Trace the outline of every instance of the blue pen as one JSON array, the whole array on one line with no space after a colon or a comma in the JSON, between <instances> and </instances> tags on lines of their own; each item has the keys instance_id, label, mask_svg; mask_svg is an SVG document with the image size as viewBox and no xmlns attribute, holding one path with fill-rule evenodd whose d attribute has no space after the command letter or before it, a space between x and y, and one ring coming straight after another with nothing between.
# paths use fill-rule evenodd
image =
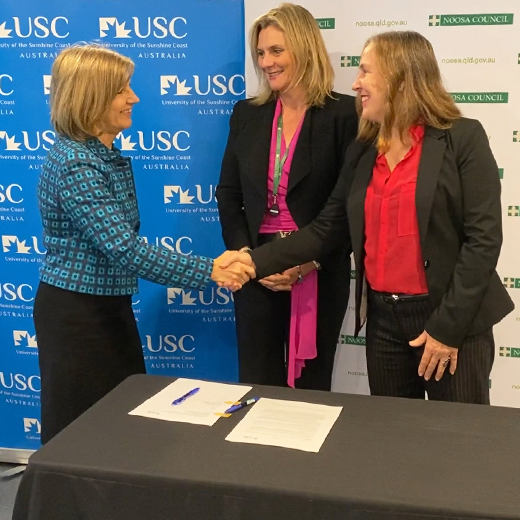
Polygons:
<instances>
[{"instance_id":1,"label":"blue pen","mask_svg":"<svg viewBox=\"0 0 520 520\"><path fill-rule=\"evenodd\" d=\"M254 397L247 400L236 405L234 405L229 408L224 412L225 414L232 413L243 408L255 403L261 398L257 397Z\"/></svg>"},{"instance_id":2,"label":"blue pen","mask_svg":"<svg viewBox=\"0 0 520 520\"><path fill-rule=\"evenodd\" d=\"M185 401L188 398L196 394L200 389L200 387L198 387L191 390L179 398L177 399L172 402L172 405L178 405Z\"/></svg>"}]
</instances>

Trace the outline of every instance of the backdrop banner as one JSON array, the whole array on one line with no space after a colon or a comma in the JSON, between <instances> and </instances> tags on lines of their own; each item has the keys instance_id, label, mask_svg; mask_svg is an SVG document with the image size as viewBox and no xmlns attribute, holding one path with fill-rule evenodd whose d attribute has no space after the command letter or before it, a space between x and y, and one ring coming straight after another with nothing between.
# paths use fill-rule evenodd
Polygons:
<instances>
[{"instance_id":1,"label":"backdrop banner","mask_svg":"<svg viewBox=\"0 0 520 520\"><path fill-rule=\"evenodd\" d=\"M38 269L45 253L36 198L36 183L41 165L56 136L49 122L48 96L52 61L62 49L79 42L95 42L131 57L137 63L132 85L141 100L134 111L134 125L114 142L133 162L142 219L142 233L148 241L183 254L219 255L224 249L214 193L234 102L246 96L244 66L248 96L255 94L257 82L243 38L255 18L281 2L277 0L244 0L220 0L155 0L151 5L121 0L93 0L77 2L54 0L46 6L35 0L5 0L0 15L0 460L19 460L40 446L38 349L32 319L33 301L38 282ZM515 260L515 238L520 230L520 181L513 176L520 163L520 100L517 87L520 83L520 44L515 36L520 22L520 4L515 0L439 0L419 3L408 0L384 4L377 0L365 0L362 10L353 0L299 0L313 13L321 28L336 72L336 91L350 94L363 44L370 35L387 30L417 30L433 43L446 85L466 117L478 118L486 128L502 179L504 242L498 270L517 307L520 308L520 269ZM237 381L237 368L232 293L214 286L201 292L140 282L140 292L133 302L149 373ZM520 314L516 310L495 328L496 356L490 384L493 405L520 406ZM333 390L368 394L363 337L353 338L353 303L352 299L338 343Z\"/></svg>"},{"instance_id":2,"label":"backdrop banner","mask_svg":"<svg viewBox=\"0 0 520 520\"><path fill-rule=\"evenodd\" d=\"M491 147L499 166L502 180L502 197L504 240L498 270L516 305L517 309L495 327L496 357L490 381L492 404L519 407L520 402L520 266L516 260L517 241L520 230L520 181L515 175L520 166L520 46L518 38L520 19L520 3L516 0L498 0L491 3L486 0L451 0L382 2L378 0L366 0L361 4L352 0L300 0L296 2L310 10L320 25L336 74L335 91L352 94L351 85L356 76L361 52L366 39L377 33L390 30L415 30L428 38L433 45L446 86L465 116L480 120L488 134ZM353 301L352 297L338 344L333 386L333 390L355 393L369 393L366 370L364 337L354 338ZM254 19L280 3L272 0L245 0L245 21L246 35ZM250 57L246 55L247 96L254 95L257 83Z\"/></svg>"},{"instance_id":3,"label":"backdrop banner","mask_svg":"<svg viewBox=\"0 0 520 520\"><path fill-rule=\"evenodd\" d=\"M215 198L215 188L228 131L228 122L234 103L245 96L243 2L239 0L158 0L146 3L118 0L65 1L5 0L0 13L0 460L14 460L16 450L34 450L40 446L40 385L37 342L32 319L33 302L38 283L38 271L45 253L35 188L41 165L56 136L49 122L49 88L52 62L62 49L81 42L94 42L133 58L136 65L132 86L141 100L134 110L133 127L119 135L114 144L132 159L142 219L141 233L150 242L185 255L197 254L215 257L224 250ZM215 285L202 292L141 282L134 305L149 373L233 381L237 380L237 368L232 293Z\"/></svg>"}]
</instances>

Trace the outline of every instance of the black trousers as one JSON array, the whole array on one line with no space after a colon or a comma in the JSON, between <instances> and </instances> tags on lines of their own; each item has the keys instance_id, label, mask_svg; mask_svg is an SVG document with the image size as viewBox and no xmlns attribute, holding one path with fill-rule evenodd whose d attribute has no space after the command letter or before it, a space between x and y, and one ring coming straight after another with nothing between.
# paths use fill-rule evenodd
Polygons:
<instances>
[{"instance_id":1,"label":"black trousers","mask_svg":"<svg viewBox=\"0 0 520 520\"><path fill-rule=\"evenodd\" d=\"M239 378L242 383L278 386L287 386L286 355L286 346L289 336L291 297L290 292L274 292L264 287L256 281L251 281L234 294L236 329L238 344ZM307 361L300 378L296 379L295 387L330 391L334 361L338 338L348 302L348 284L344 290L338 287L336 294L331 294L324 305L323 290L318 298L317 339L317 358Z\"/></svg>"},{"instance_id":2,"label":"black trousers","mask_svg":"<svg viewBox=\"0 0 520 520\"><path fill-rule=\"evenodd\" d=\"M41 282L36 295L33 315L39 351L39 362L41 378L41 443L47 442L130 375L146 372L141 343L132 309L131 296L99 296L79 293L60 289Z\"/></svg>"},{"instance_id":3,"label":"black trousers","mask_svg":"<svg viewBox=\"0 0 520 520\"><path fill-rule=\"evenodd\" d=\"M436 382L433 375L428 382L418 375L418 368L424 348L420 347L411 347L408 343L418 337L423 331L426 323L433 310L433 305L428 297L393 302L385 301L380 293L369 290L366 341L367 368L371 395L425 399L425 391L429 400L436 400L480 404L489 404L489 377L494 359L495 348L492 329L467 337L459 349L457 368L453 376L449 374L448 367L440 381Z\"/></svg>"}]
</instances>

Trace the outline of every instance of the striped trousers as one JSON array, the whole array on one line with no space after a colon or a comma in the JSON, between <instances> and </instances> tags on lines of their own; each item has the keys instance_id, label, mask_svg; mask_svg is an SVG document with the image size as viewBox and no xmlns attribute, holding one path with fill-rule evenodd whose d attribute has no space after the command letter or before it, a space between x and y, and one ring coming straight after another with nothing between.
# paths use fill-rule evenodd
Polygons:
<instances>
[{"instance_id":1,"label":"striped trousers","mask_svg":"<svg viewBox=\"0 0 520 520\"><path fill-rule=\"evenodd\" d=\"M491 328L466 338L459 349L457 368L453 376L446 370L440 381L435 381L434 374L428 382L418 375L418 368L424 348L409 346L409 342L417 338L423 331L426 323L433 310L433 306L428 296L392 302L382 294L369 289L368 302L366 342L367 369L371 393L373 395L424 399L426 392L429 400L434 400L481 404L489 404L489 377L494 360L495 346Z\"/></svg>"}]
</instances>

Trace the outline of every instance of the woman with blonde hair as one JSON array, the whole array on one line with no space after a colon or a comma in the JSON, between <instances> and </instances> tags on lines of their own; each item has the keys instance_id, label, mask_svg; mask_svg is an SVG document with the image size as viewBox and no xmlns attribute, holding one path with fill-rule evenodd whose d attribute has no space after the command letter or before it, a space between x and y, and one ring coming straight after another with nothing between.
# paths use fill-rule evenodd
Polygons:
<instances>
[{"instance_id":1,"label":"woman with blonde hair","mask_svg":"<svg viewBox=\"0 0 520 520\"><path fill-rule=\"evenodd\" d=\"M231 271L224 271L206 257L182 256L149 244L138 234L140 220L130 159L122 156L112 142L119 132L130 127L133 107L139 101L129 84L135 66L130 59L103 47L88 45L65 49L55 60L52 70L50 105L51 118L58 135L42 168L38 186L38 199L44 230L44 241L47 251L40 274L40 282L35 300L34 320L38 342L41 379L41 439L45 443L128 376L145 372L142 348L132 309L131 298L138 290L137 277L165 285L201 289L213 280L236 289L254 274L251 268L234 266Z\"/></svg>"},{"instance_id":2,"label":"woman with blonde hair","mask_svg":"<svg viewBox=\"0 0 520 520\"><path fill-rule=\"evenodd\" d=\"M337 180L346 150L358 130L354 98L333 92L334 73L318 25L311 13L301 6L285 3L261 16L253 24L250 35L251 54L260 82L257 97L236 103L230 122L230 131L216 193L224 241L228 249L245 250L279 239L310 223L324 206ZM327 255L316 257L301 265L287 265L283 271L247 285L234 296L239 361L240 382L330 390L335 351L349 296L350 270L350 244L343 242Z\"/></svg>"},{"instance_id":3,"label":"woman with blonde hair","mask_svg":"<svg viewBox=\"0 0 520 520\"><path fill-rule=\"evenodd\" d=\"M502 242L500 183L498 171L485 131L478 121L464 118L443 85L434 52L428 40L417 32L386 32L370 38L365 45L354 85L361 121L358 139L349 149L341 176L331 198L320 215L310 226L279 243L272 243L251 252L259 278L285 268L294 262L304 262L349 241L346 230L348 225L356 266L356 335L367 317L366 342L368 376L372 394L424 399L426 391L428 399L489 404L488 381L494 358L493 326L515 308L495 269Z\"/></svg>"}]
</instances>

